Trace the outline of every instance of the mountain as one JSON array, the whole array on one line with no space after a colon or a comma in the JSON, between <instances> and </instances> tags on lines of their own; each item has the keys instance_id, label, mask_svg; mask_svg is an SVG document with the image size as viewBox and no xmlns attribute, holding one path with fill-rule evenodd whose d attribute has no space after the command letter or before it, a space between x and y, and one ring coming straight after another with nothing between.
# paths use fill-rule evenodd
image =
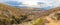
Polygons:
<instances>
[{"instance_id":1,"label":"mountain","mask_svg":"<svg viewBox=\"0 0 60 25\"><path fill-rule=\"evenodd\" d=\"M15 7L5 4L0 3L0 25L24 25L22 24L27 25L60 25L60 7L54 8L47 10L46 10L39 8L29 8L31 7L27 8L19 8Z\"/></svg>"},{"instance_id":2,"label":"mountain","mask_svg":"<svg viewBox=\"0 0 60 25\"><path fill-rule=\"evenodd\" d=\"M54 8L47 11L49 15L48 15L45 17L47 21L48 21L50 22L44 24L47 25L59 25L60 23L60 7L56 7L58 8Z\"/></svg>"},{"instance_id":3,"label":"mountain","mask_svg":"<svg viewBox=\"0 0 60 25\"><path fill-rule=\"evenodd\" d=\"M19 8L11 6L6 4L0 3L0 22L1 20L0 25L8 25L17 24L21 24L23 22L27 22L37 19L40 15L39 16L40 12L41 12L41 13L45 11L46 10L35 8ZM4 22L6 23L3 23Z\"/></svg>"},{"instance_id":4,"label":"mountain","mask_svg":"<svg viewBox=\"0 0 60 25\"><path fill-rule=\"evenodd\" d=\"M33 13L36 14L37 16L40 16L40 17L38 17L38 18L32 21L32 23L31 22L28 22L28 23L23 23L24 25L60 25L60 7L55 8L46 11L44 13L41 14L41 13L39 14L38 13ZM37 15L38 14L38 15Z\"/></svg>"}]
</instances>

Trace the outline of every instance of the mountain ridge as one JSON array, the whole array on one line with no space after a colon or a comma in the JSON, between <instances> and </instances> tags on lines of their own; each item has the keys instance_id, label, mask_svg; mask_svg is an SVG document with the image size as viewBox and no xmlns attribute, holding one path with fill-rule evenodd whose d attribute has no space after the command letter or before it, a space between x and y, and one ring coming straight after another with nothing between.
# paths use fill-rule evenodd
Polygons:
<instances>
[{"instance_id":1,"label":"mountain ridge","mask_svg":"<svg viewBox=\"0 0 60 25\"><path fill-rule=\"evenodd\" d=\"M42 18L48 20L48 19L45 18L49 18L50 19L50 16L52 16L50 14L60 11L60 7L54 8L48 10L38 9L37 8L16 8L17 7L9 6L10 5L0 4L0 20L1 22L0 22L1 25L12 25L12 24L21 24L22 22L25 22L23 23L25 25L24 23L26 23L26 22L31 22L31 21L34 21L35 19L36 21L40 21L40 18ZM5 23L3 23L4 21ZM45 23L44 21L43 23ZM29 24L27 23L27 24ZM37 20L36 20L37 19ZM13 22L12 22L13 21ZM50 22L50 21L49 21ZM38 22L37 22L38 23ZM36 24L36 23L35 24Z\"/></svg>"}]
</instances>

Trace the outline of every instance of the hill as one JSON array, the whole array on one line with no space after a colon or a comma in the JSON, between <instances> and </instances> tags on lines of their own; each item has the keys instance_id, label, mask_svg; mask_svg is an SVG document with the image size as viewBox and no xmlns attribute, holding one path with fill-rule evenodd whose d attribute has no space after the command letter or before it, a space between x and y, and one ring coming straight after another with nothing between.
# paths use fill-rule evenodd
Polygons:
<instances>
[{"instance_id":1,"label":"hill","mask_svg":"<svg viewBox=\"0 0 60 25\"><path fill-rule=\"evenodd\" d=\"M0 25L60 25L60 7L49 9L51 10L45 10L38 8L40 9L36 8L18 8L8 5L0 3Z\"/></svg>"},{"instance_id":2,"label":"hill","mask_svg":"<svg viewBox=\"0 0 60 25\"><path fill-rule=\"evenodd\" d=\"M17 24L21 24L22 22L31 21L37 19L39 16L40 18L40 14L43 12L45 12L45 10L34 8L18 8L4 4L0 3L0 25L8 25Z\"/></svg>"}]
</instances>

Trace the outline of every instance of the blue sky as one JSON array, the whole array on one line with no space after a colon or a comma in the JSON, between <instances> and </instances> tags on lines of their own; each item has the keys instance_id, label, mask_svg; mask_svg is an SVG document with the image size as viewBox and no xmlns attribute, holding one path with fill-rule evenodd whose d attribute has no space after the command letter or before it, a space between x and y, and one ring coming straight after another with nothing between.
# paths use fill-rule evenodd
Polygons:
<instances>
[{"instance_id":1,"label":"blue sky","mask_svg":"<svg viewBox=\"0 0 60 25\"><path fill-rule=\"evenodd\" d=\"M34 7L39 8L43 8L48 9L60 6L60 0L0 0L0 3L4 3L14 6L21 6L19 7L23 6Z\"/></svg>"},{"instance_id":2,"label":"blue sky","mask_svg":"<svg viewBox=\"0 0 60 25\"><path fill-rule=\"evenodd\" d=\"M22 5L22 3L21 2L13 1L6 1L8 2L4 2L10 5L15 6Z\"/></svg>"}]
</instances>

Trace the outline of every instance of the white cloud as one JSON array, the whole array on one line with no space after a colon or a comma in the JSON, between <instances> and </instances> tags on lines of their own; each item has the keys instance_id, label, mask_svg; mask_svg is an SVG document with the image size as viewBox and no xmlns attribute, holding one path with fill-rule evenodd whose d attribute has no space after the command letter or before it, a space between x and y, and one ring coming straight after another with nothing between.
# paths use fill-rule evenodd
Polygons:
<instances>
[{"instance_id":1,"label":"white cloud","mask_svg":"<svg viewBox=\"0 0 60 25\"><path fill-rule=\"evenodd\" d=\"M33 6L33 4L36 8L36 6L41 7L53 6L58 6L60 3L59 4L60 0L17 0L18 2L22 2L24 4L29 6ZM38 5L37 2L42 2L46 4L42 4Z\"/></svg>"},{"instance_id":2,"label":"white cloud","mask_svg":"<svg viewBox=\"0 0 60 25\"><path fill-rule=\"evenodd\" d=\"M60 0L0 0L0 2L11 1L23 2L21 3L25 5L21 5L19 6L24 6L35 7L40 7L38 8L42 7L41 8L49 6L54 6L52 7L60 6ZM43 2L45 4L38 4L38 2Z\"/></svg>"},{"instance_id":3,"label":"white cloud","mask_svg":"<svg viewBox=\"0 0 60 25\"><path fill-rule=\"evenodd\" d=\"M36 6L38 1L40 0L18 0L16 1L21 2L26 5L31 6Z\"/></svg>"}]
</instances>

